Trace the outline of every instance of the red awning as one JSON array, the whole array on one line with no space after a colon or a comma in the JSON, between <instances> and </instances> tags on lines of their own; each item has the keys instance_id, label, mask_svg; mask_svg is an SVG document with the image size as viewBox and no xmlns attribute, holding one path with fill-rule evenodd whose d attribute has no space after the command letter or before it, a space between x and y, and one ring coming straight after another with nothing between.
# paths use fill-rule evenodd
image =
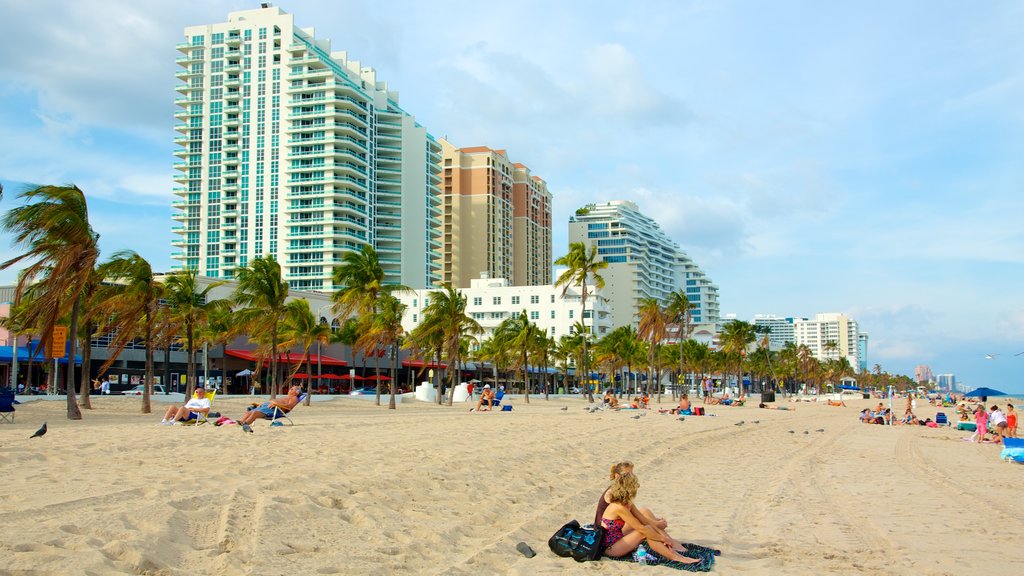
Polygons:
<instances>
[{"instance_id":1,"label":"red awning","mask_svg":"<svg viewBox=\"0 0 1024 576\"><path fill-rule=\"evenodd\" d=\"M390 380L390 377L383 375L378 376L374 375L373 375L368 376L363 378L365 380L376 380L378 379L382 381L386 381Z\"/></svg>"},{"instance_id":2,"label":"red awning","mask_svg":"<svg viewBox=\"0 0 1024 576\"><path fill-rule=\"evenodd\" d=\"M253 362L257 360L256 351L232 349L226 349L225 353L230 356ZM290 352L279 355L278 360L280 362L291 364L298 364L304 362L304 355ZM321 365L332 366L347 366L347 362L343 360L324 355L319 355L319 361ZM311 365L315 365L318 361L318 356L310 353L309 357ZM264 366L269 365L269 358L264 359Z\"/></svg>"},{"instance_id":3,"label":"red awning","mask_svg":"<svg viewBox=\"0 0 1024 576\"><path fill-rule=\"evenodd\" d=\"M403 360L402 365L403 367L420 368L428 368L433 369L438 368L439 365L435 362L425 362L421 360ZM447 368L447 364L440 364L440 368L444 369Z\"/></svg>"},{"instance_id":4,"label":"red awning","mask_svg":"<svg viewBox=\"0 0 1024 576\"><path fill-rule=\"evenodd\" d=\"M350 380L348 379L357 380L363 380L365 379L361 376L357 375L351 376L347 374L343 374L345 375L336 376L337 379L344 380Z\"/></svg>"}]
</instances>

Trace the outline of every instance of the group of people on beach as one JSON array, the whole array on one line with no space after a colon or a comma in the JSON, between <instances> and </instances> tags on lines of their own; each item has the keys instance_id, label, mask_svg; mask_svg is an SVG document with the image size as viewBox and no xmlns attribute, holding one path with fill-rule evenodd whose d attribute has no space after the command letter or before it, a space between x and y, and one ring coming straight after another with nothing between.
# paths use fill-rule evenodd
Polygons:
<instances>
[{"instance_id":1,"label":"group of people on beach","mask_svg":"<svg viewBox=\"0 0 1024 576\"><path fill-rule=\"evenodd\" d=\"M223 424L240 424L243 430L251 432L251 424L260 419L266 419L273 420L290 411L298 404L303 389L297 385L289 386L287 394L260 404L254 404L237 420L225 419L217 422ZM200 384L195 387L194 396L182 405L171 405L165 413L161 425L180 425L197 421L201 417L205 418L209 416L212 404L205 387Z\"/></svg>"},{"instance_id":2,"label":"group of people on beach","mask_svg":"<svg viewBox=\"0 0 1024 576\"><path fill-rule=\"evenodd\" d=\"M610 472L611 485L603 492L597 503L594 525L604 529L603 543L605 557L620 560L641 560L648 564L660 564L690 571L709 571L720 551L695 544L681 542L667 533L668 521L658 516L649 508L637 506L636 499L640 484L631 462L623 461L612 466Z\"/></svg>"},{"instance_id":3,"label":"group of people on beach","mask_svg":"<svg viewBox=\"0 0 1024 576\"><path fill-rule=\"evenodd\" d=\"M975 421L975 431L969 440L979 443L986 442L990 427L994 436L993 443L1002 443L1003 438L1015 438L1017 434L1017 416L1013 404L1007 403L1006 414L1002 412L996 404L991 405L990 411L986 411L984 404L979 403L975 408L973 414ZM967 421L966 410L961 409L961 421Z\"/></svg>"}]
</instances>

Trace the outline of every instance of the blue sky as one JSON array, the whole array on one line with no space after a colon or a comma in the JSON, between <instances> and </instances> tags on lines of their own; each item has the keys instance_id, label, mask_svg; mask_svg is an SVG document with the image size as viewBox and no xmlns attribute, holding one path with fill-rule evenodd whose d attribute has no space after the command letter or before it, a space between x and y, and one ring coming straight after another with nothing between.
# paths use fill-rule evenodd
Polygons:
<instances>
[{"instance_id":1,"label":"blue sky","mask_svg":"<svg viewBox=\"0 0 1024 576\"><path fill-rule=\"evenodd\" d=\"M476 2L291 2L275 3L377 73L399 92L401 104L435 135L459 145L503 148L547 181L555 197L554 254L566 252L566 221L574 209L592 200L632 199L705 269L721 289L722 310L748 320L756 313L811 317L818 312L846 312L870 335L869 364L908 375L920 363L969 383L1024 392L1024 330L1024 305L1019 296L1024 277L1024 47L1024 4L1017 2L634 2L627 11L620 2L519 2L493 6ZM257 2L0 1L0 181L9 184L4 205L12 203L17 182L76 183L87 191L104 252L133 248L162 270L170 267L175 61L184 26L225 20L229 11L255 7Z\"/></svg>"}]
</instances>

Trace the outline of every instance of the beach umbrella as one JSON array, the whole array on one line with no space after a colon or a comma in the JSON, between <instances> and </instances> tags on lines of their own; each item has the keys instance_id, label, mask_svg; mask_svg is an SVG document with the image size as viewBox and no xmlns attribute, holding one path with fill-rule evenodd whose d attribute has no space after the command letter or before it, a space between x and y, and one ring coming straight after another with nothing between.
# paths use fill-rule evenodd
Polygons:
<instances>
[{"instance_id":1,"label":"beach umbrella","mask_svg":"<svg viewBox=\"0 0 1024 576\"><path fill-rule=\"evenodd\" d=\"M983 388L978 388L969 392L965 393L965 397L975 398L976 397L985 398L991 396L1006 396L1006 393L986 387L981 387Z\"/></svg>"}]
</instances>

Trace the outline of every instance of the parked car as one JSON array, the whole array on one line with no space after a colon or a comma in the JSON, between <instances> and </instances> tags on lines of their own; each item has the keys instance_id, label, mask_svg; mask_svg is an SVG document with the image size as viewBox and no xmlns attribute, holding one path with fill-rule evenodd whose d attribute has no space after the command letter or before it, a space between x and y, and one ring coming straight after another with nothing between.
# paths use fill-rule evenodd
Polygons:
<instances>
[{"instance_id":1,"label":"parked car","mask_svg":"<svg viewBox=\"0 0 1024 576\"><path fill-rule=\"evenodd\" d=\"M144 392L144 385L140 384L122 393L125 395L137 395L141 396ZM162 385L154 385L153 394L164 394L166 393Z\"/></svg>"}]
</instances>

